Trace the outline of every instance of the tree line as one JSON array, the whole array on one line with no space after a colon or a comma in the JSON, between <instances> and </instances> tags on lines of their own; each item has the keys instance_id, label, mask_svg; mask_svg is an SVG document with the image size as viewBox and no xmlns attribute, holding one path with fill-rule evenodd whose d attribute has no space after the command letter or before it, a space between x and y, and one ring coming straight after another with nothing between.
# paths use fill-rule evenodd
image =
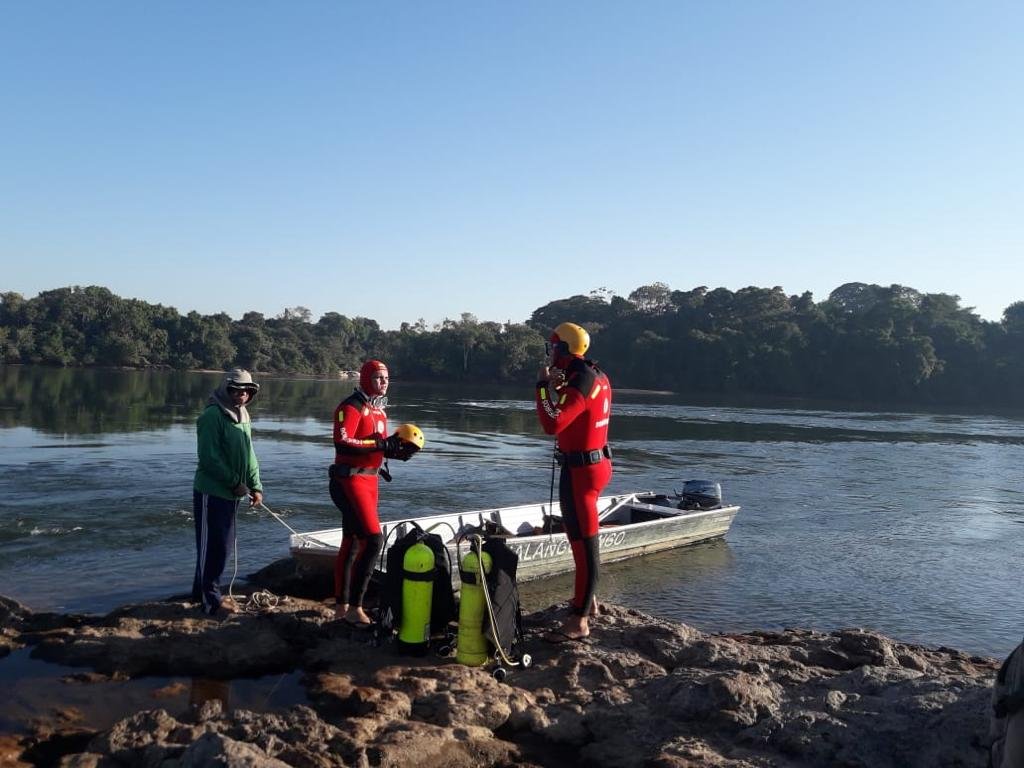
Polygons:
<instances>
[{"instance_id":1,"label":"tree line","mask_svg":"<svg viewBox=\"0 0 1024 768\"><path fill-rule=\"evenodd\" d=\"M639 287L625 298L603 290L548 302L522 323L482 321L467 313L429 328L422 320L384 331L375 320L329 312L314 322L310 310L296 306L272 318L250 311L237 321L223 313L205 315L120 297L103 287L67 287L44 292L30 299L13 292L0 293L0 362L43 365L222 370L237 365L256 371L335 375L339 370L354 370L369 356L386 360L395 377L508 382L530 380L542 358L545 337L557 323L568 320L584 325L592 335L592 353L619 386L711 395L763 395L869 401L1024 406L1024 301L1010 305L999 322L984 321L953 294L920 292L904 286L848 283L832 291L826 300L816 303L810 293L787 295L780 287L675 291L661 282Z\"/></svg>"}]
</instances>

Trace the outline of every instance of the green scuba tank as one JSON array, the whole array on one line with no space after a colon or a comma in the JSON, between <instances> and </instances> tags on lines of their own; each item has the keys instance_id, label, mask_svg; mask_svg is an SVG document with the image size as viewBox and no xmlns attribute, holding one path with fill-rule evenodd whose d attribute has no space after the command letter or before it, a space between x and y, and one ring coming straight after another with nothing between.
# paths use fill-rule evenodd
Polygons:
<instances>
[{"instance_id":1,"label":"green scuba tank","mask_svg":"<svg viewBox=\"0 0 1024 768\"><path fill-rule=\"evenodd\" d=\"M456 660L460 663L471 666L480 666L486 663L490 655L487 641L483 633L483 629L486 612L485 596L483 590L487 588L485 580L480 571L477 554L470 551L463 559L461 566L461 575L462 581L459 614ZM482 556L484 574L490 573L492 566L491 555L483 551Z\"/></svg>"},{"instance_id":2,"label":"green scuba tank","mask_svg":"<svg viewBox=\"0 0 1024 768\"><path fill-rule=\"evenodd\" d=\"M409 547L403 558L402 609L398 637L398 650L406 654L419 656L427 653L430 635L430 622L434 576L435 555L428 545L420 541Z\"/></svg>"}]
</instances>

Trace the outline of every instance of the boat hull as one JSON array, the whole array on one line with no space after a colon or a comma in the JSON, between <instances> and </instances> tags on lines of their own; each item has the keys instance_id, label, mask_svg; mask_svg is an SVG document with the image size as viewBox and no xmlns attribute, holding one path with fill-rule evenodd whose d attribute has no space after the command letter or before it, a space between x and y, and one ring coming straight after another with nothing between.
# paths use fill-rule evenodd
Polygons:
<instances>
[{"instance_id":1,"label":"boat hull","mask_svg":"<svg viewBox=\"0 0 1024 768\"><path fill-rule=\"evenodd\" d=\"M645 492L600 498L598 505L601 524L599 535L601 563L610 563L719 538L726 534L740 508L736 506L725 506L709 510L680 510L666 504L666 497ZM517 576L519 580L537 579L573 570L574 566L570 544L563 532L540 532L550 527L549 506L538 504L468 513L440 515L384 523L382 527L388 546L415 525L442 534L454 565L469 550L464 538L477 529L499 530L519 559ZM290 551L302 569L315 571L332 570L341 539L341 528L291 536ZM453 568L453 577L457 577L457 568Z\"/></svg>"},{"instance_id":2,"label":"boat hull","mask_svg":"<svg viewBox=\"0 0 1024 768\"><path fill-rule=\"evenodd\" d=\"M726 507L680 518L603 528L599 532L600 562L607 563L629 559L660 551L686 546L724 536L729 529L739 507ZM519 557L517 576L522 580L541 578L574 569L571 547L564 533L549 537L545 535L523 538L511 538L507 543Z\"/></svg>"}]
</instances>

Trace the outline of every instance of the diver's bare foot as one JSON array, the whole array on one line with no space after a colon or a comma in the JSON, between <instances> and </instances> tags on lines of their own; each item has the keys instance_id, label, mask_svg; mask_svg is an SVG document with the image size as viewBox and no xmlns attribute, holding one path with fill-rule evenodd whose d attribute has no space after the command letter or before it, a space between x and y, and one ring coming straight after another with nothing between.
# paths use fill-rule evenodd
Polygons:
<instances>
[{"instance_id":1,"label":"diver's bare foot","mask_svg":"<svg viewBox=\"0 0 1024 768\"><path fill-rule=\"evenodd\" d=\"M335 619L344 619L349 609L348 604L335 604Z\"/></svg>"},{"instance_id":2,"label":"diver's bare foot","mask_svg":"<svg viewBox=\"0 0 1024 768\"><path fill-rule=\"evenodd\" d=\"M551 631L542 636L543 640L550 643L561 643L579 641L583 641L590 636L589 621L587 616L573 613L565 619L561 627Z\"/></svg>"},{"instance_id":3,"label":"diver's bare foot","mask_svg":"<svg viewBox=\"0 0 1024 768\"><path fill-rule=\"evenodd\" d=\"M595 596L591 601L590 605L589 616L592 617L599 617L601 614L599 604Z\"/></svg>"},{"instance_id":4,"label":"diver's bare foot","mask_svg":"<svg viewBox=\"0 0 1024 768\"><path fill-rule=\"evenodd\" d=\"M566 636L573 639L584 638L590 636L589 621L587 616L571 615L563 624L559 631Z\"/></svg>"},{"instance_id":5,"label":"diver's bare foot","mask_svg":"<svg viewBox=\"0 0 1024 768\"><path fill-rule=\"evenodd\" d=\"M362 606L351 606L344 616L344 621L349 624L358 626L361 625L370 626L373 622Z\"/></svg>"}]
</instances>

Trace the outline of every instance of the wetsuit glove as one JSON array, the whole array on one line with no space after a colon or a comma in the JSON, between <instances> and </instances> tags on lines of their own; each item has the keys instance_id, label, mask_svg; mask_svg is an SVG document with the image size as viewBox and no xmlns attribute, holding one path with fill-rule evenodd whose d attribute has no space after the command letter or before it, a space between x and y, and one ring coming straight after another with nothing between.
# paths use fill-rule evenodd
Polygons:
<instances>
[{"instance_id":1,"label":"wetsuit glove","mask_svg":"<svg viewBox=\"0 0 1024 768\"><path fill-rule=\"evenodd\" d=\"M403 440L397 434L393 434L385 439L384 454L387 459L397 459L401 461L407 461L417 449L416 446Z\"/></svg>"}]
</instances>

